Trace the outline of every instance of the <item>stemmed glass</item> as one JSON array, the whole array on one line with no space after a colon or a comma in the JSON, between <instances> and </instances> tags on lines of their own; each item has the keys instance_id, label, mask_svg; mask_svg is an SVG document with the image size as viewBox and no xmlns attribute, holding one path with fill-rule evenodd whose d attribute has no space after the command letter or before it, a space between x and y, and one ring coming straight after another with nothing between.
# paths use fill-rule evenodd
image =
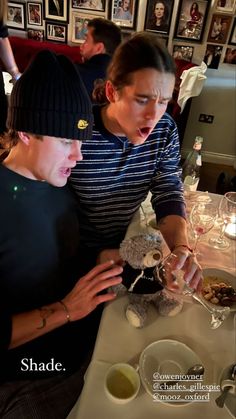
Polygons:
<instances>
[{"instance_id":1,"label":"stemmed glass","mask_svg":"<svg viewBox=\"0 0 236 419\"><path fill-rule=\"evenodd\" d=\"M184 277L184 271L180 269L176 269L177 257L174 253L170 253L161 263L156 269L156 278L159 283L163 286L168 294L173 297L185 300L185 297L191 297L195 300L199 302L211 315L211 329L217 329L228 316L230 312L230 307L215 307L205 299L201 293L196 290L192 288L185 282Z\"/></svg>"},{"instance_id":2,"label":"stemmed glass","mask_svg":"<svg viewBox=\"0 0 236 419\"><path fill-rule=\"evenodd\" d=\"M224 238L224 236L226 229L229 224L232 224L234 227L234 231L236 228L236 192L227 192L222 198L219 205L219 216L222 221L222 225L220 234L218 236L214 236L209 239L209 242L214 248L219 249L227 249L230 245L228 240Z\"/></svg>"},{"instance_id":3,"label":"stemmed glass","mask_svg":"<svg viewBox=\"0 0 236 419\"><path fill-rule=\"evenodd\" d=\"M196 252L197 245L200 237L205 234L213 228L216 219L218 214L217 208L214 204L207 202L208 203L200 202L196 204L195 204L192 209L190 213L190 224L194 234L195 238L195 242L193 247L193 251Z\"/></svg>"}]
</instances>

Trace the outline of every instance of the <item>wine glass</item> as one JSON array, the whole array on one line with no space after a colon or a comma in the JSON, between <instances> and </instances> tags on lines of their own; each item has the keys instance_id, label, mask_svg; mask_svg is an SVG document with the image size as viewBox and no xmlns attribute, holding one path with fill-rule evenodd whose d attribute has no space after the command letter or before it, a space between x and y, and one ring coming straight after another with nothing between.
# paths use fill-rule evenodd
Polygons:
<instances>
[{"instance_id":1,"label":"wine glass","mask_svg":"<svg viewBox=\"0 0 236 419\"><path fill-rule=\"evenodd\" d=\"M227 225L231 225L234 230L234 234L235 234L236 226L236 192L227 192L222 198L219 205L219 216L222 221L222 225L220 234L218 236L214 236L209 239L209 242L214 248L219 249L227 249L230 245L228 240L224 238L225 231L227 234Z\"/></svg>"},{"instance_id":2,"label":"wine glass","mask_svg":"<svg viewBox=\"0 0 236 419\"><path fill-rule=\"evenodd\" d=\"M156 267L156 278L159 283L163 286L168 294L173 298L173 296L177 299L181 299L183 300L187 297L191 297L195 300L199 302L211 315L211 329L217 329L228 316L230 312L230 307L215 307L206 300L200 292L192 288L185 282L184 277L184 271L180 269L176 269L178 258L174 253L170 253L161 263L160 265Z\"/></svg>"},{"instance_id":3,"label":"wine glass","mask_svg":"<svg viewBox=\"0 0 236 419\"><path fill-rule=\"evenodd\" d=\"M213 203L205 202L200 202L196 204L195 204L192 209L190 213L190 224L195 238L195 242L193 247L193 251L196 252L197 245L200 237L205 234L213 228L216 219L218 214L217 208Z\"/></svg>"}]
</instances>

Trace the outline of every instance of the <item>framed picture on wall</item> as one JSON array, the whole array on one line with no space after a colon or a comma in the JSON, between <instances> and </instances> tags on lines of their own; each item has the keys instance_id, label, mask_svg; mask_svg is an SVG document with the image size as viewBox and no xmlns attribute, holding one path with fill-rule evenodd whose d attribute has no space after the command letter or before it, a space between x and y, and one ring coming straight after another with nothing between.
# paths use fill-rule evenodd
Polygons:
<instances>
[{"instance_id":1,"label":"framed picture on wall","mask_svg":"<svg viewBox=\"0 0 236 419\"><path fill-rule=\"evenodd\" d=\"M232 29L229 40L229 43L233 45L236 45L236 19L235 17Z\"/></svg>"},{"instance_id":2,"label":"framed picture on wall","mask_svg":"<svg viewBox=\"0 0 236 419\"><path fill-rule=\"evenodd\" d=\"M190 46L188 46L174 45L173 48L173 58L178 59L184 60L190 62L192 61L193 51L194 51L194 47Z\"/></svg>"},{"instance_id":3,"label":"framed picture on wall","mask_svg":"<svg viewBox=\"0 0 236 419\"><path fill-rule=\"evenodd\" d=\"M232 16L225 15L219 14L213 14L211 22L207 40L208 42L219 43L223 44L226 43L229 31L230 25L232 20Z\"/></svg>"},{"instance_id":4,"label":"framed picture on wall","mask_svg":"<svg viewBox=\"0 0 236 419\"><path fill-rule=\"evenodd\" d=\"M39 41L43 41L44 39L44 30L38 29L29 29L28 32L28 39L31 39Z\"/></svg>"},{"instance_id":5,"label":"framed picture on wall","mask_svg":"<svg viewBox=\"0 0 236 419\"><path fill-rule=\"evenodd\" d=\"M236 48L227 48L226 51L225 55L224 60L223 62L229 64L234 64L235 66L236 62Z\"/></svg>"},{"instance_id":6,"label":"framed picture on wall","mask_svg":"<svg viewBox=\"0 0 236 419\"><path fill-rule=\"evenodd\" d=\"M146 31L150 31L158 33L169 34L169 31L171 20L173 8L174 0L148 0L147 4L145 22L144 28Z\"/></svg>"},{"instance_id":7,"label":"framed picture on wall","mask_svg":"<svg viewBox=\"0 0 236 419\"><path fill-rule=\"evenodd\" d=\"M89 0L91 1L83 0L71 0L71 7L74 8L84 10L98 11L105 12L106 0Z\"/></svg>"},{"instance_id":8,"label":"framed picture on wall","mask_svg":"<svg viewBox=\"0 0 236 419\"><path fill-rule=\"evenodd\" d=\"M8 2L7 19L7 25L9 28L13 28L23 30L25 30L26 26L25 11L25 3L15 2Z\"/></svg>"},{"instance_id":9,"label":"framed picture on wall","mask_svg":"<svg viewBox=\"0 0 236 419\"><path fill-rule=\"evenodd\" d=\"M221 12L225 12L229 13L234 11L236 4L236 0L216 0L215 9L216 11Z\"/></svg>"},{"instance_id":10,"label":"framed picture on wall","mask_svg":"<svg viewBox=\"0 0 236 419\"><path fill-rule=\"evenodd\" d=\"M46 36L45 35L46 40L59 42L64 43L68 42L67 41L67 25L59 23L51 22L46 22L45 28Z\"/></svg>"},{"instance_id":11,"label":"framed picture on wall","mask_svg":"<svg viewBox=\"0 0 236 419\"><path fill-rule=\"evenodd\" d=\"M42 26L42 3L38 2L28 2L27 5L27 20L29 25Z\"/></svg>"},{"instance_id":12,"label":"framed picture on wall","mask_svg":"<svg viewBox=\"0 0 236 419\"><path fill-rule=\"evenodd\" d=\"M79 43L80 43L84 42L86 34L87 34L87 27L89 20L93 19L95 15L90 15L84 14L77 12L72 12L72 42Z\"/></svg>"},{"instance_id":13,"label":"framed picture on wall","mask_svg":"<svg viewBox=\"0 0 236 419\"><path fill-rule=\"evenodd\" d=\"M125 28L136 29L136 20L138 5L138 0L112 0L109 2L110 6L110 19L119 26Z\"/></svg>"},{"instance_id":14,"label":"framed picture on wall","mask_svg":"<svg viewBox=\"0 0 236 419\"><path fill-rule=\"evenodd\" d=\"M189 0L180 0L176 23L175 32L175 38L187 39L193 41L197 42L201 42L203 36L204 30L209 8L210 2L209 0L199 0L195 1Z\"/></svg>"},{"instance_id":15,"label":"framed picture on wall","mask_svg":"<svg viewBox=\"0 0 236 419\"><path fill-rule=\"evenodd\" d=\"M218 69L219 64L222 52L223 47L219 45L217 45L207 44L207 45L203 61L205 62L208 68L214 69Z\"/></svg>"},{"instance_id":16,"label":"framed picture on wall","mask_svg":"<svg viewBox=\"0 0 236 419\"><path fill-rule=\"evenodd\" d=\"M55 0L57 1L51 0L45 0L45 11L44 16L45 14L45 19L50 19L59 21L64 22L68 22L68 0Z\"/></svg>"}]
</instances>

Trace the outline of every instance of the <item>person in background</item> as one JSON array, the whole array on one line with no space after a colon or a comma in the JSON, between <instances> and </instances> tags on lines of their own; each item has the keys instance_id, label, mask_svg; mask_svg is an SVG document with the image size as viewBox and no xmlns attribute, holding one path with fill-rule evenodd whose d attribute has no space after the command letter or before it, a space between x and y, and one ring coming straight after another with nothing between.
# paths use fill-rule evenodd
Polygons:
<instances>
[{"instance_id":1,"label":"person in background","mask_svg":"<svg viewBox=\"0 0 236 419\"><path fill-rule=\"evenodd\" d=\"M130 0L122 0L119 7L115 9L114 18L114 19L121 20L127 20L132 21L132 15L130 9Z\"/></svg>"},{"instance_id":2,"label":"person in background","mask_svg":"<svg viewBox=\"0 0 236 419\"><path fill-rule=\"evenodd\" d=\"M70 183L77 194L79 204L81 243L89 249L114 249L101 254L104 258L112 255L117 262L120 258L117 249L124 238L131 219L147 196L148 192L152 192L152 204L156 215L158 226L170 249L178 255L179 267L183 267L186 273L185 279L195 288L201 278L201 271L195 257L188 246L187 227L185 216L185 205L181 178L179 141L177 127L172 118L165 112L175 84L175 69L174 62L167 49L160 45L153 35L145 33L138 33L119 46L116 50L108 69L106 81L102 90L95 92L104 106L93 106L94 118L93 137L82 145L83 161L71 170Z\"/></svg>"},{"instance_id":3,"label":"person in background","mask_svg":"<svg viewBox=\"0 0 236 419\"><path fill-rule=\"evenodd\" d=\"M90 139L93 119L90 100L75 65L64 56L45 50L39 53L14 86L10 100L7 123L9 130L0 141L10 152L0 165L0 217L2 221L0 232L0 413L1 419L29 418L34 419L65 419L76 401L83 386L83 376L89 361L95 340L103 302L115 299L114 293L104 291L111 286L121 282L120 274L123 270L112 261L95 266L95 259L90 252L90 264L95 267L88 272L84 264L84 257L79 246L79 231L76 199L66 184L72 168L82 159L81 141Z\"/></svg>"},{"instance_id":4,"label":"person in background","mask_svg":"<svg viewBox=\"0 0 236 419\"><path fill-rule=\"evenodd\" d=\"M78 65L78 68L86 88L91 98L94 87L95 80L100 79L105 79L108 65L115 50L121 41L121 31L119 27L112 22L108 20L100 18L94 18L88 22L87 32L85 42L81 45L80 50L83 59L83 63Z\"/></svg>"},{"instance_id":5,"label":"person in background","mask_svg":"<svg viewBox=\"0 0 236 419\"><path fill-rule=\"evenodd\" d=\"M3 63L6 70L12 77L13 84L20 76L22 74L20 73L15 61L10 42L8 36L8 30L6 24L7 4L7 0L2 0L0 3L0 58ZM0 70L0 110L1 108L0 117L0 134L2 134L6 129L7 105L7 98L5 94L4 84L2 72Z\"/></svg>"},{"instance_id":6,"label":"person in background","mask_svg":"<svg viewBox=\"0 0 236 419\"><path fill-rule=\"evenodd\" d=\"M152 15L148 22L147 29L154 30L162 32L167 32L168 30L168 23L169 13L168 8L165 2L163 1L155 1L153 5Z\"/></svg>"}]
</instances>

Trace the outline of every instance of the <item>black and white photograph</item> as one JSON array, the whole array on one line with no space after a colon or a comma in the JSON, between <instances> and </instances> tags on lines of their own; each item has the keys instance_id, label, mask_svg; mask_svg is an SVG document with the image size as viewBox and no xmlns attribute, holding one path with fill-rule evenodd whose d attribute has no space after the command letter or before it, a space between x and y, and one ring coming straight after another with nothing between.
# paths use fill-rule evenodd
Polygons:
<instances>
[{"instance_id":1,"label":"black and white photograph","mask_svg":"<svg viewBox=\"0 0 236 419\"><path fill-rule=\"evenodd\" d=\"M214 69L218 69L220 60L221 58L223 46L217 45L207 44L207 45L204 58L203 60L206 64L208 68Z\"/></svg>"},{"instance_id":2,"label":"black and white photograph","mask_svg":"<svg viewBox=\"0 0 236 419\"><path fill-rule=\"evenodd\" d=\"M49 19L56 20L64 22L68 22L68 0L45 0L45 19Z\"/></svg>"},{"instance_id":3,"label":"black and white photograph","mask_svg":"<svg viewBox=\"0 0 236 419\"><path fill-rule=\"evenodd\" d=\"M194 49L192 46L188 46L174 45L173 48L173 58L178 59L184 60L190 62L192 61L192 58Z\"/></svg>"},{"instance_id":4,"label":"black and white photograph","mask_svg":"<svg viewBox=\"0 0 236 419\"><path fill-rule=\"evenodd\" d=\"M136 29L136 19L138 4L138 0L112 0L111 3L110 15L110 19L115 23L121 27L126 27L132 29Z\"/></svg>"},{"instance_id":5,"label":"black and white photograph","mask_svg":"<svg viewBox=\"0 0 236 419\"><path fill-rule=\"evenodd\" d=\"M175 37L178 38L187 39L193 41L200 42L202 39L210 2L209 0L199 0L195 2L191 0L180 0L180 1L176 23L175 33Z\"/></svg>"},{"instance_id":6,"label":"black and white photograph","mask_svg":"<svg viewBox=\"0 0 236 419\"><path fill-rule=\"evenodd\" d=\"M29 25L42 26L42 3L38 2L28 2L27 5L27 20Z\"/></svg>"},{"instance_id":7,"label":"black and white photograph","mask_svg":"<svg viewBox=\"0 0 236 419\"><path fill-rule=\"evenodd\" d=\"M144 29L147 31L160 32L158 33L168 34L170 26L173 8L174 0L158 0L160 1L154 0L149 0L147 3L146 16L145 21L145 25Z\"/></svg>"},{"instance_id":8,"label":"black and white photograph","mask_svg":"<svg viewBox=\"0 0 236 419\"><path fill-rule=\"evenodd\" d=\"M9 28L13 28L23 30L25 30L26 25L25 10L25 3L15 2L8 2L7 19L7 25Z\"/></svg>"},{"instance_id":9,"label":"black and white photograph","mask_svg":"<svg viewBox=\"0 0 236 419\"><path fill-rule=\"evenodd\" d=\"M88 0L90 1L84 0L72 0L71 6L72 8L89 10L94 11L106 12L105 11L106 0Z\"/></svg>"},{"instance_id":10,"label":"black and white photograph","mask_svg":"<svg viewBox=\"0 0 236 419\"><path fill-rule=\"evenodd\" d=\"M55 24L55 22L46 22L46 26L45 30L46 36L45 35L46 40L59 42L64 43L68 42L67 41L67 25L59 24L61 23Z\"/></svg>"}]
</instances>

